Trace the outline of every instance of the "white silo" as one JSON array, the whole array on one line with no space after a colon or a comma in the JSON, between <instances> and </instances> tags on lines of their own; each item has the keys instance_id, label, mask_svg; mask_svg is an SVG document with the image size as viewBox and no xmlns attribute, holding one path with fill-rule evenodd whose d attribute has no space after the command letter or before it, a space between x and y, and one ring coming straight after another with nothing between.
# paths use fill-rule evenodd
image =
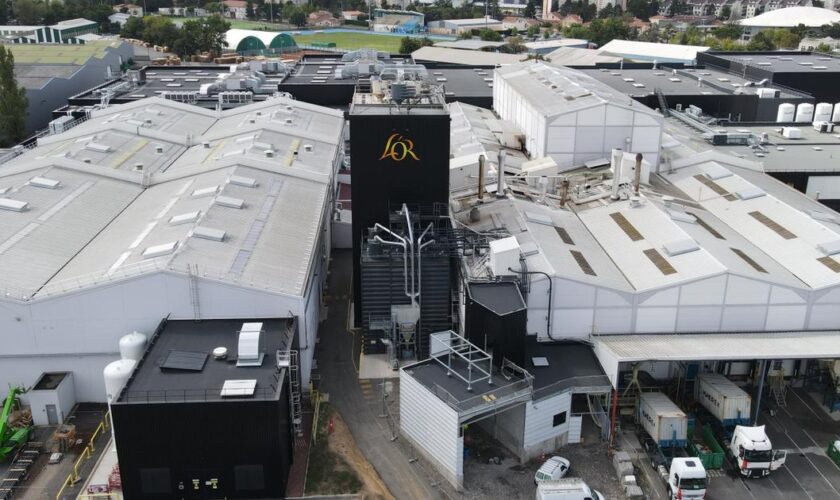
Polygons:
<instances>
[{"instance_id":1,"label":"white silo","mask_svg":"<svg viewBox=\"0 0 840 500\"><path fill-rule=\"evenodd\" d=\"M839 123L840 123L840 103L836 103L834 107L834 110L832 116L832 122Z\"/></svg>"},{"instance_id":2,"label":"white silo","mask_svg":"<svg viewBox=\"0 0 840 500\"><path fill-rule=\"evenodd\" d=\"M128 380L134 368L136 361L129 359L120 359L107 365L103 371L105 382L107 404L111 404L116 399Z\"/></svg>"},{"instance_id":3,"label":"white silo","mask_svg":"<svg viewBox=\"0 0 840 500\"><path fill-rule=\"evenodd\" d=\"M777 115L776 121L779 123L790 123L794 121L796 106L791 103L784 103L779 105Z\"/></svg>"},{"instance_id":4,"label":"white silo","mask_svg":"<svg viewBox=\"0 0 840 500\"><path fill-rule=\"evenodd\" d=\"M833 106L829 103L822 102L816 105L813 121L818 122L826 122L831 121L832 116L832 112Z\"/></svg>"},{"instance_id":5,"label":"white silo","mask_svg":"<svg viewBox=\"0 0 840 500\"><path fill-rule=\"evenodd\" d=\"M121 358L130 360L139 361L145 350L147 339L146 335L136 331L122 337L119 342L119 349Z\"/></svg>"},{"instance_id":6,"label":"white silo","mask_svg":"<svg viewBox=\"0 0 840 500\"><path fill-rule=\"evenodd\" d=\"M813 118L814 112L814 105L807 103L803 103L798 105L795 118L795 122L800 123L804 123L811 122Z\"/></svg>"}]
</instances>

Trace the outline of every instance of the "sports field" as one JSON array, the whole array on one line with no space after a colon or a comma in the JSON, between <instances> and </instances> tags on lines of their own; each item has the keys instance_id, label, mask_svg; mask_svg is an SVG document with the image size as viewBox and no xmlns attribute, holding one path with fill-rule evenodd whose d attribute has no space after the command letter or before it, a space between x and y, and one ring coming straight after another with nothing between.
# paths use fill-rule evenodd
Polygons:
<instances>
[{"instance_id":1,"label":"sports field","mask_svg":"<svg viewBox=\"0 0 840 500\"><path fill-rule=\"evenodd\" d=\"M381 51L385 51L395 53L399 52L401 37L389 35L381 35L366 33L336 32L325 32L305 35L292 35L298 45L310 45L317 42L334 42L337 48L346 49L373 48Z\"/></svg>"}]
</instances>

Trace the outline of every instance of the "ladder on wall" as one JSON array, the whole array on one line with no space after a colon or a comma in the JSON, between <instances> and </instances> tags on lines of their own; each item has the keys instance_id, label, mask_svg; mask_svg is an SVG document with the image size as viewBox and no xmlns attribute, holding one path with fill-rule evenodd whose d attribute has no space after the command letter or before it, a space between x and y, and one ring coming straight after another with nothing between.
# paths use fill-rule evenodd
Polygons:
<instances>
[{"instance_id":1,"label":"ladder on wall","mask_svg":"<svg viewBox=\"0 0 840 500\"><path fill-rule=\"evenodd\" d=\"M669 109L665 97L663 93L660 89L656 89L655 91L658 101L660 107L660 111L662 115L666 117L669 116Z\"/></svg>"},{"instance_id":2,"label":"ladder on wall","mask_svg":"<svg viewBox=\"0 0 840 500\"><path fill-rule=\"evenodd\" d=\"M197 275L198 273L197 265L188 264L188 270L190 294L191 306L192 304L194 315L194 319L198 321L201 317L199 292Z\"/></svg>"},{"instance_id":3,"label":"ladder on wall","mask_svg":"<svg viewBox=\"0 0 840 500\"><path fill-rule=\"evenodd\" d=\"M784 377L783 371L779 370L773 372L768 376L770 384L770 393L779 408L786 407L786 398L787 386Z\"/></svg>"},{"instance_id":4,"label":"ladder on wall","mask_svg":"<svg viewBox=\"0 0 840 500\"><path fill-rule=\"evenodd\" d=\"M288 351L289 363L290 401L292 413L292 420L296 435L303 436L302 408L301 399L300 383L298 361L298 354L297 350L292 350Z\"/></svg>"}]
</instances>

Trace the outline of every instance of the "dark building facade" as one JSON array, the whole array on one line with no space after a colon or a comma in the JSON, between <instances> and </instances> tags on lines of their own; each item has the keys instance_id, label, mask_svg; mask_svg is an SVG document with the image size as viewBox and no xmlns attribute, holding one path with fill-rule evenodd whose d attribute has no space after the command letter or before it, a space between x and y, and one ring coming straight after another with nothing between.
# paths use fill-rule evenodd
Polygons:
<instances>
[{"instance_id":1,"label":"dark building facade","mask_svg":"<svg viewBox=\"0 0 840 500\"><path fill-rule=\"evenodd\" d=\"M255 320L264 328L259 343L264 356L260 366L237 366L237 332L244 326L241 320L212 320L208 321L170 321L162 324L119 396L111 405L124 499L130 500L268 498L284 498L288 475L293 459L294 433L291 414L289 368L280 366L278 352L289 353L294 337L294 320ZM253 388L224 393L228 382L253 382ZM173 352L183 359L200 360L196 366L171 365ZM217 347L226 347L230 353L226 359L217 359L211 354Z\"/></svg>"},{"instance_id":2,"label":"dark building facade","mask_svg":"<svg viewBox=\"0 0 840 500\"><path fill-rule=\"evenodd\" d=\"M492 352L494 365L500 366L504 358L520 366L526 366L525 355L527 328L527 308L517 282L513 281L493 281L489 282L470 282L467 288L465 315L465 335L468 340L481 348Z\"/></svg>"},{"instance_id":3,"label":"dark building facade","mask_svg":"<svg viewBox=\"0 0 840 500\"><path fill-rule=\"evenodd\" d=\"M447 204L449 194L449 114L443 96L432 87L418 82L409 82L397 91L411 96L397 106L391 99L392 87L383 82L378 89L359 85L349 112L351 135L350 141L352 160L351 176L352 192L352 234L354 261L354 288L356 324L361 323L361 309L358 303L361 293L360 268L362 233L377 223L387 225L392 207L398 207L404 203L419 205Z\"/></svg>"}]
</instances>

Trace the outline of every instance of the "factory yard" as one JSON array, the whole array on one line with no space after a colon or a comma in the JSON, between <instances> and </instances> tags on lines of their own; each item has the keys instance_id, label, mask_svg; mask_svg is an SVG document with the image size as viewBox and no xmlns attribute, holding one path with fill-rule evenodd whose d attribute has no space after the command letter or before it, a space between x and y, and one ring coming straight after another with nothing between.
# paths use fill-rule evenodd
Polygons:
<instances>
[{"instance_id":1,"label":"factory yard","mask_svg":"<svg viewBox=\"0 0 840 500\"><path fill-rule=\"evenodd\" d=\"M785 465L766 478L752 479L739 478L728 462L723 471L711 471L706 499L711 500L815 499L840 498L840 468L826 456L826 449L829 443L840 437L840 422L833 420L808 393L801 389L793 389L788 392L786 408L779 408L768 402L766 407L774 408L775 417L765 410L758 424L767 426L767 433L775 446L788 452ZM667 499L662 482L654 476L648 459L643 454L636 464L647 485L646 491L651 499ZM622 437L622 449L629 452L638 451L631 431L625 430Z\"/></svg>"},{"instance_id":2,"label":"factory yard","mask_svg":"<svg viewBox=\"0 0 840 500\"><path fill-rule=\"evenodd\" d=\"M334 32L326 32L303 35L294 35L293 38L298 45L311 45L315 43L327 43L332 42L336 44L336 48L352 50L363 48L371 48L392 53L398 53L400 48L401 38L396 36L371 34L364 32L357 33L341 31Z\"/></svg>"}]
</instances>

